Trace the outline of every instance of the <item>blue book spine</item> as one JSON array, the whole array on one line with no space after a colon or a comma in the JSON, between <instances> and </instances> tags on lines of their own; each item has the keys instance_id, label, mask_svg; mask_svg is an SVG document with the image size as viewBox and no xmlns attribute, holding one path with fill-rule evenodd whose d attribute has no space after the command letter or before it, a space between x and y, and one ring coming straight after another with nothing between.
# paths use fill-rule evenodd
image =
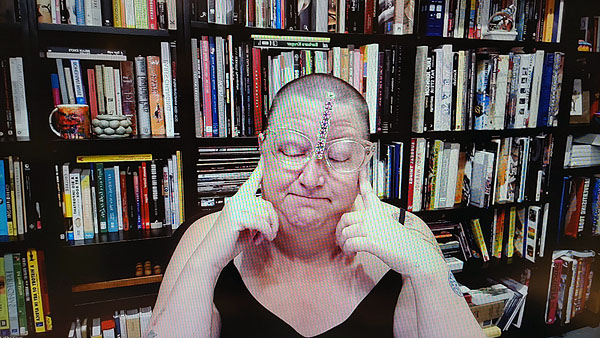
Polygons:
<instances>
[{"instance_id":1,"label":"blue book spine","mask_svg":"<svg viewBox=\"0 0 600 338\"><path fill-rule=\"evenodd\" d=\"M387 152L386 157L387 155L386 175L387 183L385 195L386 198L393 198L392 194L394 183L393 166L394 168L393 161L393 156L394 152L393 149L393 145L387 145Z\"/></svg>"},{"instance_id":2,"label":"blue book spine","mask_svg":"<svg viewBox=\"0 0 600 338\"><path fill-rule=\"evenodd\" d=\"M547 124L550 106L551 92L553 72L554 62L554 53L549 53L545 55L543 69L540 92L538 116L537 127L543 127L547 126Z\"/></svg>"},{"instance_id":3,"label":"blue book spine","mask_svg":"<svg viewBox=\"0 0 600 338\"><path fill-rule=\"evenodd\" d=\"M591 204L592 212L591 220L592 230L594 234L596 230L598 225L597 221L599 212L598 207L599 192L600 186L600 178L593 178L594 180L594 187L592 191L592 200Z\"/></svg>"},{"instance_id":4,"label":"blue book spine","mask_svg":"<svg viewBox=\"0 0 600 338\"><path fill-rule=\"evenodd\" d=\"M524 29L525 15L525 11L526 1L520 1L518 4L519 7L517 13L516 29L517 33L517 41L523 41L524 37Z\"/></svg>"},{"instance_id":5,"label":"blue book spine","mask_svg":"<svg viewBox=\"0 0 600 338\"><path fill-rule=\"evenodd\" d=\"M561 1L560 0L556 0L555 3L554 13L553 22L553 26L551 42L555 43L558 39L558 29L560 6Z\"/></svg>"},{"instance_id":6,"label":"blue book spine","mask_svg":"<svg viewBox=\"0 0 600 338\"><path fill-rule=\"evenodd\" d=\"M76 21L77 26L78 25L85 25L85 13L84 0L75 0Z\"/></svg>"},{"instance_id":7,"label":"blue book spine","mask_svg":"<svg viewBox=\"0 0 600 338\"><path fill-rule=\"evenodd\" d=\"M6 182L5 175L4 160L0 159L0 236L8 236L7 212L6 201Z\"/></svg>"},{"instance_id":8,"label":"blue book spine","mask_svg":"<svg viewBox=\"0 0 600 338\"><path fill-rule=\"evenodd\" d=\"M276 20L276 24L275 22L276 27L274 28L278 29L281 29L281 10L280 5L281 7L281 2L279 1L275 1Z\"/></svg>"},{"instance_id":9,"label":"blue book spine","mask_svg":"<svg viewBox=\"0 0 600 338\"><path fill-rule=\"evenodd\" d=\"M215 39L212 35L209 38L209 51L210 67L211 89L211 97L212 119L212 127L213 137L219 137L219 126L218 122L219 118L218 113L217 92L216 75L216 54Z\"/></svg>"},{"instance_id":10,"label":"blue book spine","mask_svg":"<svg viewBox=\"0 0 600 338\"><path fill-rule=\"evenodd\" d=\"M570 176L563 176L563 180L560 205L557 238L557 242L559 242L563 235L564 229L564 224L566 212L568 208L567 204L570 196L570 192L571 178Z\"/></svg>"},{"instance_id":11,"label":"blue book spine","mask_svg":"<svg viewBox=\"0 0 600 338\"><path fill-rule=\"evenodd\" d=\"M70 60L71 64L72 74L73 80L73 84L76 100L76 104L87 104L85 96L84 81L82 75L80 61L75 59L74 60Z\"/></svg>"},{"instance_id":12,"label":"blue book spine","mask_svg":"<svg viewBox=\"0 0 600 338\"><path fill-rule=\"evenodd\" d=\"M108 232L118 232L117 204L116 201L116 191L114 169L113 167L104 169L105 177L106 198L107 206L107 214Z\"/></svg>"},{"instance_id":13,"label":"blue book spine","mask_svg":"<svg viewBox=\"0 0 600 338\"><path fill-rule=\"evenodd\" d=\"M430 0L428 5L425 10L426 16L426 30L425 35L430 36L443 36L443 32L444 22L443 23L444 16L444 12L445 0Z\"/></svg>"},{"instance_id":14,"label":"blue book spine","mask_svg":"<svg viewBox=\"0 0 600 338\"><path fill-rule=\"evenodd\" d=\"M402 144L394 144L394 168L395 180L394 178L395 183L393 193L394 198L400 198L401 188L401 181L402 163L401 159L402 159Z\"/></svg>"}]
</instances>

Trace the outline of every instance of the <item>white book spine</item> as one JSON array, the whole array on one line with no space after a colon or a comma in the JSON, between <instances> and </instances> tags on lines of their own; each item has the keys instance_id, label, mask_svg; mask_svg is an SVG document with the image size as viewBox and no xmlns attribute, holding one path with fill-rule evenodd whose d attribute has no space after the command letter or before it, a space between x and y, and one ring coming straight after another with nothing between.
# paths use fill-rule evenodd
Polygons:
<instances>
[{"instance_id":1,"label":"white book spine","mask_svg":"<svg viewBox=\"0 0 600 338\"><path fill-rule=\"evenodd\" d=\"M114 80L114 72L112 67L108 66L103 66L104 84L104 90L106 102L106 113L109 115L116 115L115 89Z\"/></svg>"},{"instance_id":2,"label":"white book spine","mask_svg":"<svg viewBox=\"0 0 600 338\"><path fill-rule=\"evenodd\" d=\"M413 182L414 186L413 199L413 211L416 212L422 210L422 192L424 176L425 165L426 140L423 138L417 138L417 148L415 166L415 172Z\"/></svg>"},{"instance_id":3,"label":"white book spine","mask_svg":"<svg viewBox=\"0 0 600 338\"><path fill-rule=\"evenodd\" d=\"M177 28L177 17L176 8L177 8L176 4L176 0L167 0L167 13L168 19L167 17L168 23L168 27L166 27L170 30L176 30Z\"/></svg>"},{"instance_id":4,"label":"white book spine","mask_svg":"<svg viewBox=\"0 0 600 338\"><path fill-rule=\"evenodd\" d=\"M529 112L529 104L531 76L533 68L533 57L529 54L523 54L521 57L521 64L519 76L519 86L517 94L517 102L515 114L515 128L525 128L528 126Z\"/></svg>"},{"instance_id":5,"label":"white book spine","mask_svg":"<svg viewBox=\"0 0 600 338\"><path fill-rule=\"evenodd\" d=\"M427 57L428 46L418 46L416 52L415 72L414 89L413 106L412 127L412 131L416 133L422 133L424 125L425 90L426 82L426 69L425 65Z\"/></svg>"},{"instance_id":6,"label":"white book spine","mask_svg":"<svg viewBox=\"0 0 600 338\"><path fill-rule=\"evenodd\" d=\"M70 60L71 66L71 70L73 78L73 86L75 95L75 99L77 104L86 104L86 101L83 86L83 82L80 64L78 60Z\"/></svg>"},{"instance_id":7,"label":"white book spine","mask_svg":"<svg viewBox=\"0 0 600 338\"><path fill-rule=\"evenodd\" d=\"M542 258L544 257L545 245L545 243L547 228L549 212L550 203L545 203L543 208L542 225L540 233L540 237L538 249L539 251L539 257Z\"/></svg>"},{"instance_id":8,"label":"white book spine","mask_svg":"<svg viewBox=\"0 0 600 338\"><path fill-rule=\"evenodd\" d=\"M122 310L121 309L119 317L119 321L121 332L121 338L128 338L127 331L127 324L125 312L126 311Z\"/></svg>"},{"instance_id":9,"label":"white book spine","mask_svg":"<svg viewBox=\"0 0 600 338\"><path fill-rule=\"evenodd\" d=\"M169 42L161 42L161 71L163 84L162 84L164 104L165 130L167 137L174 137L174 116L173 109L172 86L172 74Z\"/></svg>"},{"instance_id":10,"label":"white book spine","mask_svg":"<svg viewBox=\"0 0 600 338\"><path fill-rule=\"evenodd\" d=\"M101 0L91 0L92 2L92 20L91 25L94 26L102 26Z\"/></svg>"},{"instance_id":11,"label":"white book spine","mask_svg":"<svg viewBox=\"0 0 600 338\"><path fill-rule=\"evenodd\" d=\"M85 25L90 26L92 25L93 21L92 2L94 0L84 0L84 7L85 21Z\"/></svg>"},{"instance_id":12,"label":"white book spine","mask_svg":"<svg viewBox=\"0 0 600 338\"><path fill-rule=\"evenodd\" d=\"M122 104L121 80L121 78L120 69L115 68L114 70L113 68L114 76L115 98L115 111L116 115L123 115Z\"/></svg>"},{"instance_id":13,"label":"white book spine","mask_svg":"<svg viewBox=\"0 0 600 338\"><path fill-rule=\"evenodd\" d=\"M169 194L170 203L172 214L171 220L172 228L178 226L177 220L178 200L176 197L176 176L174 172L173 159L168 159L167 161L169 177L170 195Z\"/></svg>"},{"instance_id":14,"label":"white book spine","mask_svg":"<svg viewBox=\"0 0 600 338\"><path fill-rule=\"evenodd\" d=\"M433 109L434 115L434 124L433 131L441 131L442 125L442 115L441 111L442 93L442 83L444 78L442 74L444 66L443 65L443 50L440 48L438 48L433 51L435 55L435 80L431 83L435 86L434 91Z\"/></svg>"},{"instance_id":15,"label":"white book spine","mask_svg":"<svg viewBox=\"0 0 600 338\"><path fill-rule=\"evenodd\" d=\"M50 5L51 17L52 23L56 24L60 24L60 11L59 6L57 9L57 1L55 0L50 0Z\"/></svg>"},{"instance_id":16,"label":"white book spine","mask_svg":"<svg viewBox=\"0 0 600 338\"><path fill-rule=\"evenodd\" d=\"M81 169L74 169L70 174L70 180L71 196L72 204L73 226L73 234L75 240L83 240L84 238L83 213L82 198L80 181L80 177Z\"/></svg>"},{"instance_id":17,"label":"white book spine","mask_svg":"<svg viewBox=\"0 0 600 338\"><path fill-rule=\"evenodd\" d=\"M14 178L15 198L13 202L16 206L16 219L13 214L13 220L17 220L16 221L17 234L21 235L24 234L25 224L25 211L23 202L24 190L23 192L22 169L20 163L20 161L16 160L13 163Z\"/></svg>"},{"instance_id":18,"label":"white book spine","mask_svg":"<svg viewBox=\"0 0 600 338\"><path fill-rule=\"evenodd\" d=\"M113 169L114 169L115 188L116 202L116 208L118 225L118 229L119 231L123 230L124 227L123 222L123 210L121 194L121 189L126 187L121 187L120 184L120 171L119 166L115 165Z\"/></svg>"},{"instance_id":19,"label":"white book spine","mask_svg":"<svg viewBox=\"0 0 600 338\"><path fill-rule=\"evenodd\" d=\"M19 336L20 329L19 324L17 301L17 287L15 282L16 278L15 274L14 265L13 254L4 254L4 267L5 275L6 297L7 297L9 320L10 336Z\"/></svg>"},{"instance_id":20,"label":"white book spine","mask_svg":"<svg viewBox=\"0 0 600 338\"><path fill-rule=\"evenodd\" d=\"M98 214L97 203L96 189L95 185L90 182L91 184L91 195L92 215L94 234L98 234L99 232ZM95 173L91 174L95 176Z\"/></svg>"},{"instance_id":21,"label":"white book spine","mask_svg":"<svg viewBox=\"0 0 600 338\"><path fill-rule=\"evenodd\" d=\"M135 15L135 8L134 1L132 0L129 0L125 1L125 8L120 9L125 11L125 27L130 28L136 28Z\"/></svg>"},{"instance_id":22,"label":"white book spine","mask_svg":"<svg viewBox=\"0 0 600 338\"><path fill-rule=\"evenodd\" d=\"M17 138L28 138L29 136L28 112L25 87L25 81L23 67L23 61L22 57L12 57L9 59L10 79L12 87L12 92L16 134Z\"/></svg>"},{"instance_id":23,"label":"white book spine","mask_svg":"<svg viewBox=\"0 0 600 338\"><path fill-rule=\"evenodd\" d=\"M76 0L66 0L66 5L68 13L68 24L72 25L76 25L77 24L76 19Z\"/></svg>"},{"instance_id":24,"label":"white book spine","mask_svg":"<svg viewBox=\"0 0 600 338\"><path fill-rule=\"evenodd\" d=\"M332 65L333 76L340 78L341 76L341 47L333 47L333 67Z\"/></svg>"},{"instance_id":25,"label":"white book spine","mask_svg":"<svg viewBox=\"0 0 600 338\"><path fill-rule=\"evenodd\" d=\"M466 93L466 79L465 66L466 56L465 51L458 51L458 58L457 81L457 90L455 118L455 124L453 128L458 131L464 130L463 119L464 112L463 105L465 101L464 97ZM425 63L425 59L423 62Z\"/></svg>"},{"instance_id":26,"label":"white book spine","mask_svg":"<svg viewBox=\"0 0 600 338\"><path fill-rule=\"evenodd\" d=\"M163 190L162 194L164 202L165 218L165 226L170 226L172 223L172 214L171 201L169 197L170 195L169 173L168 166L164 166L162 169Z\"/></svg>"},{"instance_id":27,"label":"white book spine","mask_svg":"<svg viewBox=\"0 0 600 338\"><path fill-rule=\"evenodd\" d=\"M527 233L523 234L526 239L526 243L525 258L531 262L535 262L536 249L537 243L537 235L540 207L536 206L530 206L527 215Z\"/></svg>"},{"instance_id":28,"label":"white book spine","mask_svg":"<svg viewBox=\"0 0 600 338\"><path fill-rule=\"evenodd\" d=\"M507 90L508 84L509 55L498 55L498 71L496 81L496 93L494 109L495 108L493 125L493 129L498 130L504 129L505 118L506 108Z\"/></svg>"},{"instance_id":29,"label":"white book spine","mask_svg":"<svg viewBox=\"0 0 600 338\"><path fill-rule=\"evenodd\" d=\"M74 86L73 81L72 72L70 67L64 67L64 71L66 83L66 88L68 96L68 104L76 104L76 99L74 91Z\"/></svg>"},{"instance_id":30,"label":"white book spine","mask_svg":"<svg viewBox=\"0 0 600 338\"><path fill-rule=\"evenodd\" d=\"M541 81L543 72L543 68L545 53L542 49L535 52L535 61L533 73L531 86L530 105L529 107L530 115L527 127L530 128L535 128L537 125L538 112L539 108L539 104L541 85Z\"/></svg>"},{"instance_id":31,"label":"white book spine","mask_svg":"<svg viewBox=\"0 0 600 338\"><path fill-rule=\"evenodd\" d=\"M459 161L460 149L460 144L456 143L451 143L448 173L448 182L446 200L445 208L453 208L456 194L456 188L457 182Z\"/></svg>"},{"instance_id":32,"label":"white book spine","mask_svg":"<svg viewBox=\"0 0 600 338\"><path fill-rule=\"evenodd\" d=\"M446 199L448 179L448 169L450 150L450 144L447 142L443 142L438 155L437 168L434 175L437 175L437 180L435 190L435 198L434 209L445 207L446 203Z\"/></svg>"},{"instance_id":33,"label":"white book spine","mask_svg":"<svg viewBox=\"0 0 600 338\"><path fill-rule=\"evenodd\" d=\"M379 45L375 43L366 46L367 54L367 77L366 100L368 105L369 113L369 129L371 134L376 133L376 123L377 101L378 63L378 59Z\"/></svg>"},{"instance_id":34,"label":"white book spine","mask_svg":"<svg viewBox=\"0 0 600 338\"><path fill-rule=\"evenodd\" d=\"M337 9L338 11L337 15L338 21L337 32L340 33L345 33L346 31L345 23L346 19L346 10L345 12L346 6L346 1L348 0L339 0L339 5Z\"/></svg>"},{"instance_id":35,"label":"white book spine","mask_svg":"<svg viewBox=\"0 0 600 338\"><path fill-rule=\"evenodd\" d=\"M448 44L442 46L443 56L442 75L443 77L441 82L442 86L441 107L441 130L447 131L451 131L452 102L452 89L453 59L452 45Z\"/></svg>"},{"instance_id":36,"label":"white book spine","mask_svg":"<svg viewBox=\"0 0 600 338\"><path fill-rule=\"evenodd\" d=\"M177 227L181 224L180 209L180 196L181 192L179 188L179 180L178 163L176 154L172 155L173 179L173 189L174 193L173 196L175 203L174 215L175 221L174 226Z\"/></svg>"}]
</instances>

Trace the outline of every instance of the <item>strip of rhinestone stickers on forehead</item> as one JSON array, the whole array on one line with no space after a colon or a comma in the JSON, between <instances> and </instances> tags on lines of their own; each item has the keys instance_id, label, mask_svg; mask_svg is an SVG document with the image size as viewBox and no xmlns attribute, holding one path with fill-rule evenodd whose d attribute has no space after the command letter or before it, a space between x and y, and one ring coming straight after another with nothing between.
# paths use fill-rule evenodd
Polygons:
<instances>
[{"instance_id":1,"label":"strip of rhinestone stickers on forehead","mask_svg":"<svg viewBox=\"0 0 600 338\"><path fill-rule=\"evenodd\" d=\"M335 99L335 94L332 92L327 92L325 105L321 121L317 144L315 148L315 154L318 159L322 159L324 153L330 122L333 104L333 102Z\"/></svg>"}]
</instances>

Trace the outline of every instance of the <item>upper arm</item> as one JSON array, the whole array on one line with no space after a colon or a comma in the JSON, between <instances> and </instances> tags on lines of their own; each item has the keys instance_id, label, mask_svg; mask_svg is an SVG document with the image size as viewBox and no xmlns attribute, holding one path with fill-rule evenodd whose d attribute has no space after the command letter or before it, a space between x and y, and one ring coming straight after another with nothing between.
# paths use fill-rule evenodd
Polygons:
<instances>
[{"instance_id":1,"label":"upper arm","mask_svg":"<svg viewBox=\"0 0 600 338\"><path fill-rule=\"evenodd\" d=\"M179 242L173 254L163 277L155 306L155 311L160 311L165 305L168 297L176 281L187 262L212 227L220 212L215 212L199 219L192 224L186 231Z\"/></svg>"}]
</instances>

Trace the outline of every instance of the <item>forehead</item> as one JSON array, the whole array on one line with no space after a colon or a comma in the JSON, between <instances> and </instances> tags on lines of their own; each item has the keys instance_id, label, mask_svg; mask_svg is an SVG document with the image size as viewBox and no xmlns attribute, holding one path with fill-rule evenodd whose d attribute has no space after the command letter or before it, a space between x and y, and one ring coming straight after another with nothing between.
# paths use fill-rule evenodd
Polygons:
<instances>
[{"instance_id":1,"label":"forehead","mask_svg":"<svg viewBox=\"0 0 600 338\"><path fill-rule=\"evenodd\" d=\"M307 98L297 95L291 94L279 102L269 121L269 126L274 129L284 127L296 129L305 133L310 136L314 136L318 135L325 108L326 99L318 100L320 99ZM349 101L342 103L338 101L334 100L332 110L330 116L330 126L328 134L328 139L343 137L355 137L359 138L362 134L364 127L359 115L351 105Z\"/></svg>"}]
</instances>

